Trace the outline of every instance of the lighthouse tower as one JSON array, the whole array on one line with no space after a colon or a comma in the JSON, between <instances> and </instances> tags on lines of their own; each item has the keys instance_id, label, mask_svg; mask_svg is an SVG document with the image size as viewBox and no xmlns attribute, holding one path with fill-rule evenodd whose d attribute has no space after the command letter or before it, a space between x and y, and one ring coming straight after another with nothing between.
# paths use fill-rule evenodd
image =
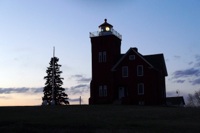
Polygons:
<instances>
[{"instance_id":1,"label":"lighthouse tower","mask_svg":"<svg viewBox=\"0 0 200 133\"><path fill-rule=\"evenodd\" d=\"M112 25L107 22L107 19L105 19L105 22L99 26L99 31L94 32L90 33L91 44L92 62L92 79L90 85L90 93L89 104L107 104L111 103L114 97L113 86L113 74L111 70L120 57L121 53L121 41L122 37L118 32L114 30Z\"/></svg>"}]
</instances>

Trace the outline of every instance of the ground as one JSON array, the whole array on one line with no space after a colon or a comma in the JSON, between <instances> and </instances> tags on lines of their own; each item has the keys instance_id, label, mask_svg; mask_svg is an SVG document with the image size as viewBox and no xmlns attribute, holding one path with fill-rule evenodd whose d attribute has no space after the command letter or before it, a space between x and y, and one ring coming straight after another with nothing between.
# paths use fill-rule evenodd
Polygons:
<instances>
[{"instance_id":1,"label":"ground","mask_svg":"<svg viewBox=\"0 0 200 133\"><path fill-rule=\"evenodd\" d=\"M0 107L0 132L2 133L6 132L7 133L11 132L14 133L58 133L74 132L89 133L107 133L111 132L124 133L176 133L196 133L200 131L200 108L184 108L170 107L134 106L107 105L95 105L91 106L85 105L80 106L80 105L68 106L42 106L20 107Z\"/></svg>"}]
</instances>

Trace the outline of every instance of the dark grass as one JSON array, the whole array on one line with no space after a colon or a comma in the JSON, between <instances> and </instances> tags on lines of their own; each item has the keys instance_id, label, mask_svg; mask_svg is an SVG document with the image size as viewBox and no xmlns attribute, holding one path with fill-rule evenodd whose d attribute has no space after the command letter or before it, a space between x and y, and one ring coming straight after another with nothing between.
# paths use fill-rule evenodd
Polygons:
<instances>
[{"instance_id":1,"label":"dark grass","mask_svg":"<svg viewBox=\"0 0 200 133\"><path fill-rule=\"evenodd\" d=\"M83 106L73 106L53 106L44 107L46 106L26 107L0 107L0 133L53 133L79 132L92 133L94 132L99 133L117 132L120 133L183 133L200 133L200 108L186 108L164 107L157 107L127 106L112 105L90 106L85 105Z\"/></svg>"}]
</instances>

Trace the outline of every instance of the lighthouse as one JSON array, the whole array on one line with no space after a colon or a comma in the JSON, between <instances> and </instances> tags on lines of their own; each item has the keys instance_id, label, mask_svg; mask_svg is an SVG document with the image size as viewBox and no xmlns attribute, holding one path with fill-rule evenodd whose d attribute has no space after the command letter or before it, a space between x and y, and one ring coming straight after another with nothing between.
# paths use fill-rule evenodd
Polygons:
<instances>
[{"instance_id":1,"label":"lighthouse","mask_svg":"<svg viewBox=\"0 0 200 133\"><path fill-rule=\"evenodd\" d=\"M107 22L107 19L105 19L103 24L99 25L98 30L98 31L90 33L91 44L92 66L92 78L90 86L90 95L89 104L103 104L110 103L113 99L113 90L110 88L113 88L113 80L111 70L114 65L119 58L121 54L121 43L122 37L118 32L114 30L112 25Z\"/></svg>"}]
</instances>

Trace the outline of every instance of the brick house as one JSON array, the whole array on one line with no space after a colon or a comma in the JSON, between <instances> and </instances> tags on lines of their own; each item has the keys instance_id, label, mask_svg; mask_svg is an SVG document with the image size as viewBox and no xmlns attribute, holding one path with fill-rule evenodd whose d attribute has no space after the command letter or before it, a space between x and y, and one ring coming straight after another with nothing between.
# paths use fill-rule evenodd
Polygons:
<instances>
[{"instance_id":1,"label":"brick house","mask_svg":"<svg viewBox=\"0 0 200 133\"><path fill-rule=\"evenodd\" d=\"M123 104L146 105L158 105L165 104L166 96L165 77L168 75L163 54L143 55L139 53L137 48L131 48L125 53L121 55L121 44L122 36L118 32L114 30L112 25L108 23L105 18L105 22L99 26L99 31L90 34L91 41L92 63L92 79L90 85L90 93L89 104Z\"/></svg>"}]
</instances>

